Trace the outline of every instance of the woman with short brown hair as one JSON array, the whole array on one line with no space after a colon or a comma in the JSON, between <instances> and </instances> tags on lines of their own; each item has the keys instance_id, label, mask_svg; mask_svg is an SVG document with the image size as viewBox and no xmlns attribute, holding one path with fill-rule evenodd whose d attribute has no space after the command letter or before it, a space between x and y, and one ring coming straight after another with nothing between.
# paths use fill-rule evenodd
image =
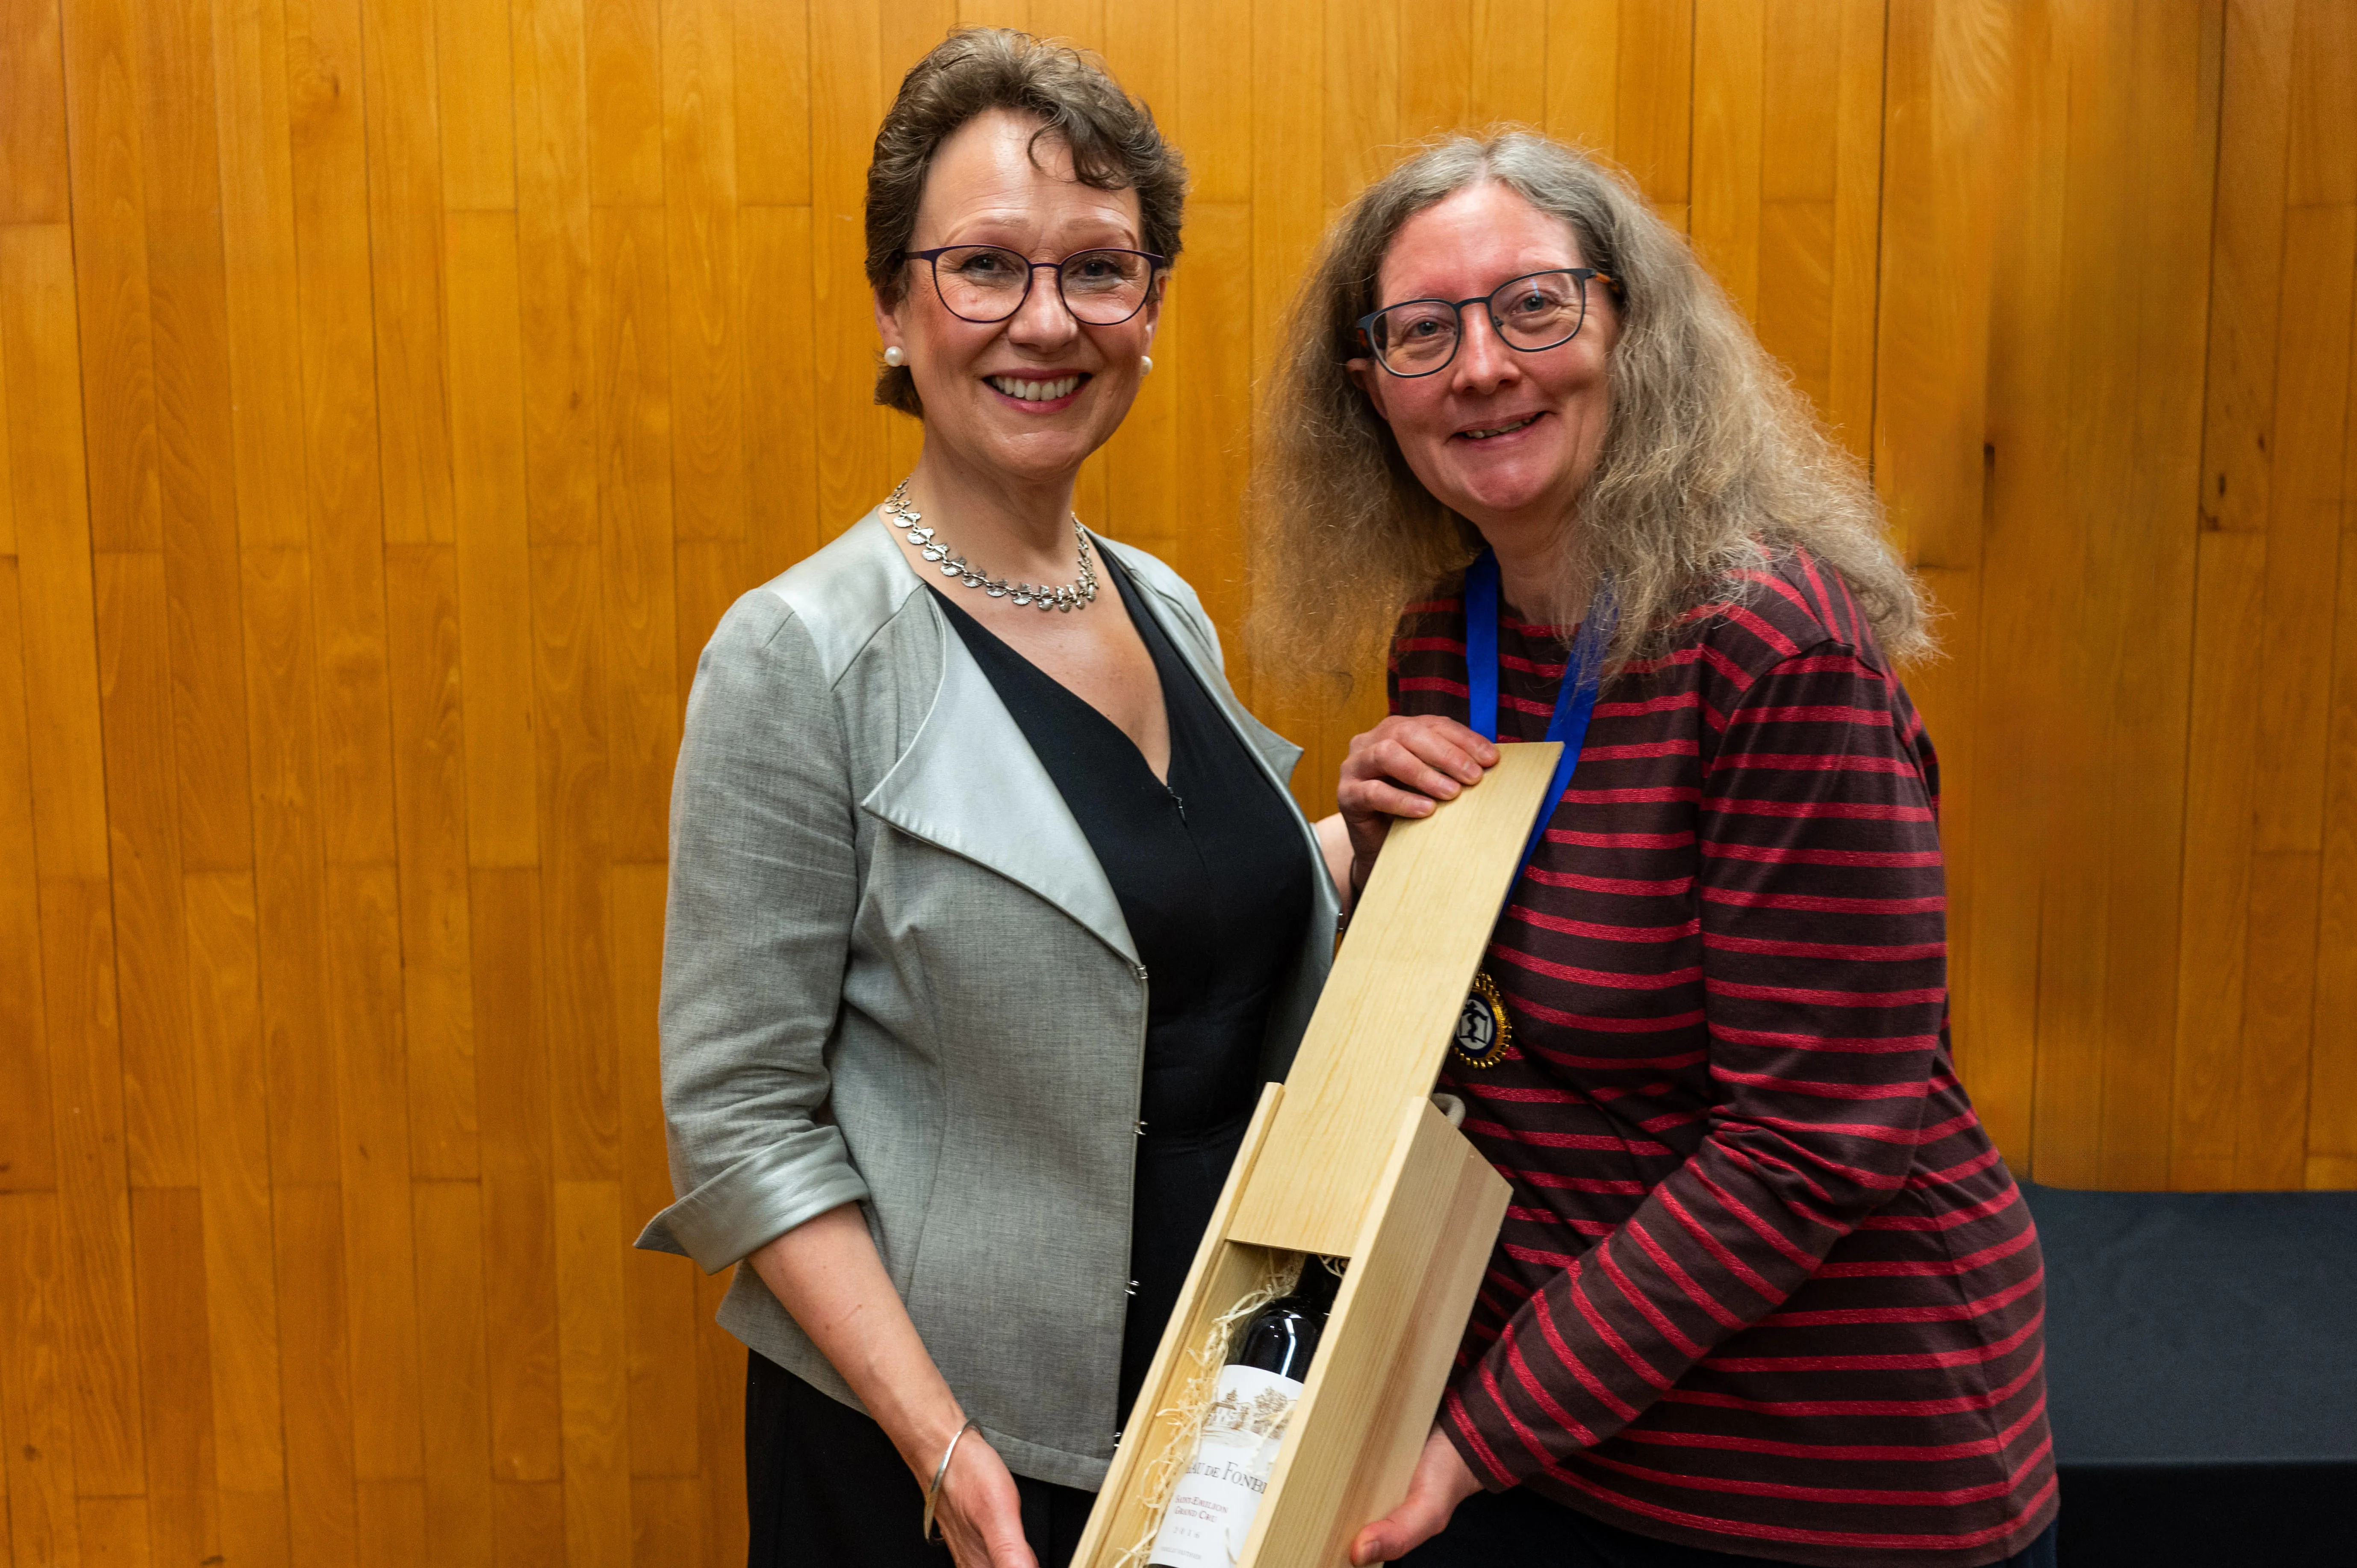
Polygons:
<instances>
[{"instance_id":1,"label":"woman with short brown hair","mask_svg":"<svg viewBox=\"0 0 2357 1568\"><path fill-rule=\"evenodd\" d=\"M877 140L867 204L868 271L884 351L877 400L924 421L920 459L875 512L729 610L700 661L677 763L662 1012L665 1099L677 1197L642 1239L716 1269L741 1262L720 1320L750 1347L746 1430L752 1563L868 1568L940 1563L936 1525L960 1568L1060 1565L1072 1549L1262 1086L1289 1062L1330 957L1335 897L1314 835L1284 789L1297 751L1252 720L1224 683L1217 638L1190 588L1159 561L1089 531L1071 511L1076 470L1120 424L1138 389L1178 241L1185 171L1146 113L1086 56L1003 29L958 32L910 70Z\"/></svg>"}]
</instances>

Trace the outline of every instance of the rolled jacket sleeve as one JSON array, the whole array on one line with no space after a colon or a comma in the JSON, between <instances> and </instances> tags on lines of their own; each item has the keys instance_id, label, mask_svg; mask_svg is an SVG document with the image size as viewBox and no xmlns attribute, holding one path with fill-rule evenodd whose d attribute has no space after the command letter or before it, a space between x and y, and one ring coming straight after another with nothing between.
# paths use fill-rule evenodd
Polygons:
<instances>
[{"instance_id":1,"label":"rolled jacket sleeve","mask_svg":"<svg viewBox=\"0 0 2357 1568\"><path fill-rule=\"evenodd\" d=\"M772 595L754 593L732 607L702 656L690 697L673 791L670 871L660 1015L663 1095L675 1202L651 1221L638 1245L686 1255L709 1273L732 1263L808 1219L869 1195L838 1131L823 1117L831 1087L824 1052L836 1020L857 890L854 813L840 715L814 642L789 607Z\"/></svg>"}]
</instances>

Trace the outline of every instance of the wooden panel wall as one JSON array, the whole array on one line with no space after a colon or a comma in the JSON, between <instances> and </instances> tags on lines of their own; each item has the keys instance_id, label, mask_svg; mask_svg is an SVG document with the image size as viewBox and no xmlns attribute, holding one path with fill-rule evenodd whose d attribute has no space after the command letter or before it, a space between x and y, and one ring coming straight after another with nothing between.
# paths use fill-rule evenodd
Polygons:
<instances>
[{"instance_id":1,"label":"wooden panel wall","mask_svg":"<svg viewBox=\"0 0 2357 1568\"><path fill-rule=\"evenodd\" d=\"M653 1039L667 773L694 653L726 604L866 510L914 456L916 427L874 409L858 220L866 145L899 71L955 22L1011 22L1098 47L1188 150L1197 181L1157 376L1081 489L1084 517L1168 556L1236 623L1249 417L1285 298L1329 213L1415 136L1510 118L1582 140L1624 163L1696 243L1883 489L1903 541L1947 607L1948 658L1910 676L1947 758L1960 1058L2016 1166L2064 1185L2357 1186L2357 450L2349 422L2357 247L2357 14L2338 0L0 0L0 1477L13 1564L669 1563L740 1560L737 1349L707 1322L721 1283L625 1243L666 1196ZM1238 664L1238 686L1310 750L1299 788L1315 805L1378 691L1303 692Z\"/></svg>"}]
</instances>

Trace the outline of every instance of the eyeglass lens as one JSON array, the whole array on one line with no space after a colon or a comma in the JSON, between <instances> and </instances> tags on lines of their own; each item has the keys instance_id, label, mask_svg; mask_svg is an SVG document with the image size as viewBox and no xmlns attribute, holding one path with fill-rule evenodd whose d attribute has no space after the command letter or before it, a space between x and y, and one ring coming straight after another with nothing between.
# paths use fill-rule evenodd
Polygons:
<instances>
[{"instance_id":1,"label":"eyeglass lens","mask_svg":"<svg viewBox=\"0 0 2357 1568\"><path fill-rule=\"evenodd\" d=\"M935 281L942 301L954 315L979 324L1010 318L1022 306L1033 272L1027 259L1011 251L996 246L967 246L946 249L934 259ZM1152 259L1139 252L1119 250L1095 250L1076 252L1062 261L1056 274L1065 306L1078 320L1090 325L1113 325L1127 320L1141 308L1152 278Z\"/></svg>"},{"instance_id":2,"label":"eyeglass lens","mask_svg":"<svg viewBox=\"0 0 2357 1568\"><path fill-rule=\"evenodd\" d=\"M1576 336L1583 321L1585 302L1584 280L1568 271L1553 271L1514 279L1501 286L1487 300L1489 311L1503 339L1515 349L1529 351L1557 346ZM1428 373L1449 362L1457 350L1463 332L1459 306L1444 301L1422 300L1404 303L1381 312L1371 325L1372 344L1387 369L1405 375Z\"/></svg>"}]
</instances>

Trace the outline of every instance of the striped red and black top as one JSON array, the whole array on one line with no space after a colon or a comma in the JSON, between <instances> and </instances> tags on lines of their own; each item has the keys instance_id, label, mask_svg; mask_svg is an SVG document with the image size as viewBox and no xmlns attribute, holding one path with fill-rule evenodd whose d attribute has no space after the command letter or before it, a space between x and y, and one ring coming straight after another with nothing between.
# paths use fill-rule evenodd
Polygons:
<instances>
[{"instance_id":1,"label":"striped red and black top","mask_svg":"<svg viewBox=\"0 0 2357 1568\"><path fill-rule=\"evenodd\" d=\"M1493 1490L1520 1484L1630 1531L1721 1552L1839 1568L1989 1564L2024 1548L2057 1511L2042 1371L2042 1267L2032 1219L1953 1071L1949 1046L1936 760L1921 723L1839 576L1796 554L1745 575L1727 602L1691 617L1668 656L1631 665L1600 693L1579 766L1493 934L1485 967L1502 992L1513 1035L1504 1059L1479 1071L1452 1056L1443 1084L1468 1102L1465 1130L1513 1186L1511 1204L1441 1414L1467 1465ZM1393 711L1467 717L1463 602L1454 583L1404 613L1392 651ZM1500 633L1501 740L1542 739L1564 671L1565 642L1508 617Z\"/></svg>"}]
</instances>

